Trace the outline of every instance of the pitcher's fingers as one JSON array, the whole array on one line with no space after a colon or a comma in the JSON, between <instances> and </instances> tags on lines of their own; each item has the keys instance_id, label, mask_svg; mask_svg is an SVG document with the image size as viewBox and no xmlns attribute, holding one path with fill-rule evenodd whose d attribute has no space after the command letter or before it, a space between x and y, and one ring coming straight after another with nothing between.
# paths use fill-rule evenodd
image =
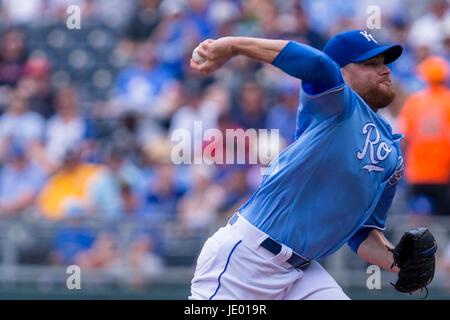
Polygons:
<instances>
[{"instance_id":1,"label":"pitcher's fingers","mask_svg":"<svg viewBox=\"0 0 450 320\"><path fill-rule=\"evenodd\" d=\"M210 39L208 39L204 41L198 46L200 47L207 51L210 45L214 40Z\"/></svg>"},{"instance_id":2,"label":"pitcher's fingers","mask_svg":"<svg viewBox=\"0 0 450 320\"><path fill-rule=\"evenodd\" d=\"M213 70L213 69L212 65L205 62L199 63L198 63L191 59L190 61L190 65L192 69L205 75L206 75L212 72Z\"/></svg>"},{"instance_id":3,"label":"pitcher's fingers","mask_svg":"<svg viewBox=\"0 0 450 320\"><path fill-rule=\"evenodd\" d=\"M200 64L196 62L192 59L190 59L190 67L195 70L200 72L201 71L200 68Z\"/></svg>"},{"instance_id":4,"label":"pitcher's fingers","mask_svg":"<svg viewBox=\"0 0 450 320\"><path fill-rule=\"evenodd\" d=\"M206 74L210 74L211 73L216 69L217 69L216 65L217 64L211 61L207 60L205 62L201 64L200 69L200 71Z\"/></svg>"},{"instance_id":5,"label":"pitcher's fingers","mask_svg":"<svg viewBox=\"0 0 450 320\"><path fill-rule=\"evenodd\" d=\"M201 47L197 47L197 48L193 50L196 51L200 57L204 58L202 59L207 59L207 51Z\"/></svg>"}]
</instances>

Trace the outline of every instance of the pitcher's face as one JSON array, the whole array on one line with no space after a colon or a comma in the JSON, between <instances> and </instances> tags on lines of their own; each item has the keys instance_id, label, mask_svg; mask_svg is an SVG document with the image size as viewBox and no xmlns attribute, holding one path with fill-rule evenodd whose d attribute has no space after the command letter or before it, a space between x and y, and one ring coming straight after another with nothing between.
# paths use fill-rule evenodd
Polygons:
<instances>
[{"instance_id":1,"label":"pitcher's face","mask_svg":"<svg viewBox=\"0 0 450 320\"><path fill-rule=\"evenodd\" d=\"M375 111L388 106L395 99L395 92L392 86L391 73L389 69L385 64L383 55L379 55L375 57L358 63L351 63L342 68L343 76L350 87L363 98L370 107Z\"/></svg>"}]
</instances>

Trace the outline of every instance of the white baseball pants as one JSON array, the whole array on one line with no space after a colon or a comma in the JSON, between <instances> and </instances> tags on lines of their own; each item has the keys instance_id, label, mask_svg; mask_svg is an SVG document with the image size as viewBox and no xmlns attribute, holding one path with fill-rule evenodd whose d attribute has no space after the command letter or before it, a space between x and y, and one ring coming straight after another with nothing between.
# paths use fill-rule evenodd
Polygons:
<instances>
[{"instance_id":1,"label":"white baseball pants","mask_svg":"<svg viewBox=\"0 0 450 320\"><path fill-rule=\"evenodd\" d=\"M286 262L292 254L292 249L283 245L279 254L275 255L260 246L261 242L269 236L255 227L240 215L238 221L232 225L228 224L220 229L206 241L198 258L195 273L191 283L191 291L190 300L276 300L284 299L289 300L309 299L314 300L348 300L349 298L325 269L317 261L312 261L310 265L302 270L294 268Z\"/></svg>"}]
</instances>

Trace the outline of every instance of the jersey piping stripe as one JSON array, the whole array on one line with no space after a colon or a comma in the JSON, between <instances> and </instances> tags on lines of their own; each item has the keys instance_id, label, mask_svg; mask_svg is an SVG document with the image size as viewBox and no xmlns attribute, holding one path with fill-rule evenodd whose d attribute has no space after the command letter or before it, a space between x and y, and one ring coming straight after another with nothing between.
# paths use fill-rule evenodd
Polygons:
<instances>
[{"instance_id":1,"label":"jersey piping stripe","mask_svg":"<svg viewBox=\"0 0 450 320\"><path fill-rule=\"evenodd\" d=\"M230 261L230 259L233 253L236 248L242 241L243 240L239 240L234 246L231 251L227 259L227 261L225 265L224 269L220 275L219 274L218 281L218 286L213 294L209 299L210 301L216 295L221 285L221 278L222 276L225 272L227 268Z\"/></svg>"}]
</instances>

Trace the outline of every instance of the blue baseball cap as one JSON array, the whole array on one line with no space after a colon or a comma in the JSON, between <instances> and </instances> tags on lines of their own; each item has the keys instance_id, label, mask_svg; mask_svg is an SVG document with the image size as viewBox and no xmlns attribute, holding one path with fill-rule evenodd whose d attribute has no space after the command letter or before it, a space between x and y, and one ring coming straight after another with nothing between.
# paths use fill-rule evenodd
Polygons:
<instances>
[{"instance_id":1,"label":"blue baseball cap","mask_svg":"<svg viewBox=\"0 0 450 320\"><path fill-rule=\"evenodd\" d=\"M401 56L403 49L399 44L389 45L382 45L374 38L372 34L365 30L353 30L338 34L331 38L326 44L322 50L341 67L343 67L350 63L359 62L370 59L383 53L385 57L385 64L391 63Z\"/></svg>"}]
</instances>

